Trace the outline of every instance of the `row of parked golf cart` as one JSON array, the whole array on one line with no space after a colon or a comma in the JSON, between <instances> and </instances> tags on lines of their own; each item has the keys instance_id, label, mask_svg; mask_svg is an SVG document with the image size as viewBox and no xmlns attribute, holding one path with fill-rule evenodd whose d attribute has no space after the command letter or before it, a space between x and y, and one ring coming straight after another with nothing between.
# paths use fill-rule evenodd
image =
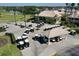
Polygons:
<instances>
[{"instance_id":1,"label":"row of parked golf cart","mask_svg":"<svg viewBox=\"0 0 79 59\"><path fill-rule=\"evenodd\" d=\"M64 39L64 38L59 36L51 38L48 38L47 36L39 34L35 34L35 35L32 39L36 41L39 41L42 45L44 43L48 44L49 40L51 41L49 42L58 42Z\"/></svg>"},{"instance_id":2,"label":"row of parked golf cart","mask_svg":"<svg viewBox=\"0 0 79 59\"><path fill-rule=\"evenodd\" d=\"M29 40L27 35L31 32L34 32L34 28L33 28L32 24L29 24L26 28L26 29L22 35L23 36L17 37L16 41L17 45L18 48L22 50L23 49L26 47L29 47L30 43L29 45ZM43 25L45 24L43 23L39 23L39 25L38 23L36 27L40 27L39 28ZM19 26L24 27L22 25Z\"/></svg>"},{"instance_id":3,"label":"row of parked golf cart","mask_svg":"<svg viewBox=\"0 0 79 59\"><path fill-rule=\"evenodd\" d=\"M31 32L34 32L34 27L33 29L32 24L29 24L26 28L26 29L22 35L23 36L17 37L16 44L17 42L17 47L22 50L23 49L26 47L26 48L29 47L30 43L29 45L29 40L27 35Z\"/></svg>"},{"instance_id":4,"label":"row of parked golf cart","mask_svg":"<svg viewBox=\"0 0 79 59\"><path fill-rule=\"evenodd\" d=\"M44 43L48 43L49 39L50 41L51 42L58 42L64 39L64 37L59 36L51 38L48 38L47 36L40 34L35 34L35 35L32 39L36 41L39 41L42 45ZM50 30L58 27L63 27L61 28L66 29L66 27L65 26L55 25L56 26L52 26L44 28L44 31ZM71 32L68 34L73 35L77 34L76 33L76 31L74 30L69 29L71 28L67 28L67 31Z\"/></svg>"},{"instance_id":5,"label":"row of parked golf cart","mask_svg":"<svg viewBox=\"0 0 79 59\"><path fill-rule=\"evenodd\" d=\"M24 47L29 47L29 41L28 37L26 33L23 33L23 35L19 37L18 36L16 40L17 46L19 49L24 49Z\"/></svg>"},{"instance_id":6,"label":"row of parked golf cart","mask_svg":"<svg viewBox=\"0 0 79 59\"><path fill-rule=\"evenodd\" d=\"M31 32L34 32L34 27L33 29L32 24L31 24L27 27L26 28L26 29L22 36L17 38L16 43L17 43L17 47L20 49L24 49L24 47L29 47L29 40L27 35ZM35 35L32 39L36 41L39 41L42 45L44 43L48 43L49 39L50 39L50 42L58 42L62 40L63 39L65 39L59 36L53 38L48 38L47 36L40 34L35 34ZM59 25L54 25L56 26L52 26L44 28L44 31L50 30L61 26ZM76 33L76 31L74 30L67 29L70 33L68 34L73 35L77 34ZM36 29L40 29L40 27L44 25L43 21L42 23L38 23L36 27L38 28ZM61 27L64 29L66 27Z\"/></svg>"}]
</instances>

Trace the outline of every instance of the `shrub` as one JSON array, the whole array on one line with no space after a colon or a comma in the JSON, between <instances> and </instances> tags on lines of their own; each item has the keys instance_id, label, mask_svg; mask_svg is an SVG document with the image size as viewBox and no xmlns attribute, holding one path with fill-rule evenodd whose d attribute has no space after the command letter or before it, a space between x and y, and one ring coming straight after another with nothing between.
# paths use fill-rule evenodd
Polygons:
<instances>
[{"instance_id":1,"label":"shrub","mask_svg":"<svg viewBox=\"0 0 79 59\"><path fill-rule=\"evenodd\" d=\"M4 34L10 36L11 42L13 44L14 44L16 39L15 38L14 34L12 33L6 33Z\"/></svg>"},{"instance_id":2,"label":"shrub","mask_svg":"<svg viewBox=\"0 0 79 59\"><path fill-rule=\"evenodd\" d=\"M1 27L0 28L0 32L6 31L5 28Z\"/></svg>"},{"instance_id":3,"label":"shrub","mask_svg":"<svg viewBox=\"0 0 79 59\"><path fill-rule=\"evenodd\" d=\"M79 34L79 29L75 29L78 34Z\"/></svg>"}]
</instances>

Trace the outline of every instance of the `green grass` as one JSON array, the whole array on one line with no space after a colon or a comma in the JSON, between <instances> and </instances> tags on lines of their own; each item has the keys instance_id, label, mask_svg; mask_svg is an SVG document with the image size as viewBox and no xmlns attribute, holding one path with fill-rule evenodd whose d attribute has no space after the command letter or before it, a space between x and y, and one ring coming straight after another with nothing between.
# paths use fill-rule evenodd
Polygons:
<instances>
[{"instance_id":1,"label":"green grass","mask_svg":"<svg viewBox=\"0 0 79 59\"><path fill-rule=\"evenodd\" d=\"M11 44L10 37L5 35L4 36L0 36L0 39L4 39L8 41L8 44Z\"/></svg>"},{"instance_id":2,"label":"green grass","mask_svg":"<svg viewBox=\"0 0 79 59\"><path fill-rule=\"evenodd\" d=\"M2 12L1 11L0 20L7 21L15 21L14 18L13 11L12 13L10 12ZM24 16L21 14L16 14L16 20L19 21L23 21L24 20ZM26 20L32 17L33 17L33 16L29 14L30 15L26 15Z\"/></svg>"},{"instance_id":3,"label":"green grass","mask_svg":"<svg viewBox=\"0 0 79 59\"><path fill-rule=\"evenodd\" d=\"M0 56L21 56L21 51L20 53L19 48L18 50L16 46L11 44L8 44L0 48Z\"/></svg>"},{"instance_id":4,"label":"green grass","mask_svg":"<svg viewBox=\"0 0 79 59\"><path fill-rule=\"evenodd\" d=\"M1 38L4 39L5 39L9 42L7 44L1 47L0 48L0 56L21 56L22 55L20 51L16 46L15 44L11 44L10 39L10 37L8 36L0 36L0 40Z\"/></svg>"}]
</instances>

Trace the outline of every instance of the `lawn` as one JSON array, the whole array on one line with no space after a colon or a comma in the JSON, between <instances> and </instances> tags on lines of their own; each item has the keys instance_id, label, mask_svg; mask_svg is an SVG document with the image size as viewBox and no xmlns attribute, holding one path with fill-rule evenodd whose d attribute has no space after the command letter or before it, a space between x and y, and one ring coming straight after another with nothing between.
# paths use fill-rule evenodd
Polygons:
<instances>
[{"instance_id":1,"label":"lawn","mask_svg":"<svg viewBox=\"0 0 79 59\"><path fill-rule=\"evenodd\" d=\"M0 19L0 20L7 21L15 21L14 18L13 12L1 12ZM24 20L24 16L20 13L18 14L16 14L16 20L19 21L23 21ZM29 14L27 15L26 16L26 20L34 16Z\"/></svg>"},{"instance_id":2,"label":"lawn","mask_svg":"<svg viewBox=\"0 0 79 59\"><path fill-rule=\"evenodd\" d=\"M20 51L16 46L15 44L11 44L10 39L10 37L3 35L5 36L0 36L0 56L21 56L22 55Z\"/></svg>"},{"instance_id":3,"label":"lawn","mask_svg":"<svg viewBox=\"0 0 79 59\"><path fill-rule=\"evenodd\" d=\"M18 50L16 46L11 44L8 44L0 48L0 56L21 56L21 51L20 53L19 48Z\"/></svg>"}]
</instances>

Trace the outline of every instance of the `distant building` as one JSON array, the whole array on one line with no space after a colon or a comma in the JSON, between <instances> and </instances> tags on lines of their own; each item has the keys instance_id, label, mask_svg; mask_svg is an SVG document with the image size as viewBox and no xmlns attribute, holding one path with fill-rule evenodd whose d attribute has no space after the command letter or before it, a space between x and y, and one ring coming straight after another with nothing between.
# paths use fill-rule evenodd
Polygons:
<instances>
[{"instance_id":1,"label":"distant building","mask_svg":"<svg viewBox=\"0 0 79 59\"><path fill-rule=\"evenodd\" d=\"M74 17L71 16L67 18L69 19L69 21L76 24L79 24L79 17L72 16Z\"/></svg>"},{"instance_id":2,"label":"distant building","mask_svg":"<svg viewBox=\"0 0 79 59\"><path fill-rule=\"evenodd\" d=\"M79 24L79 11L76 11L76 13L74 13L68 17L68 20L73 23L78 24Z\"/></svg>"}]
</instances>

